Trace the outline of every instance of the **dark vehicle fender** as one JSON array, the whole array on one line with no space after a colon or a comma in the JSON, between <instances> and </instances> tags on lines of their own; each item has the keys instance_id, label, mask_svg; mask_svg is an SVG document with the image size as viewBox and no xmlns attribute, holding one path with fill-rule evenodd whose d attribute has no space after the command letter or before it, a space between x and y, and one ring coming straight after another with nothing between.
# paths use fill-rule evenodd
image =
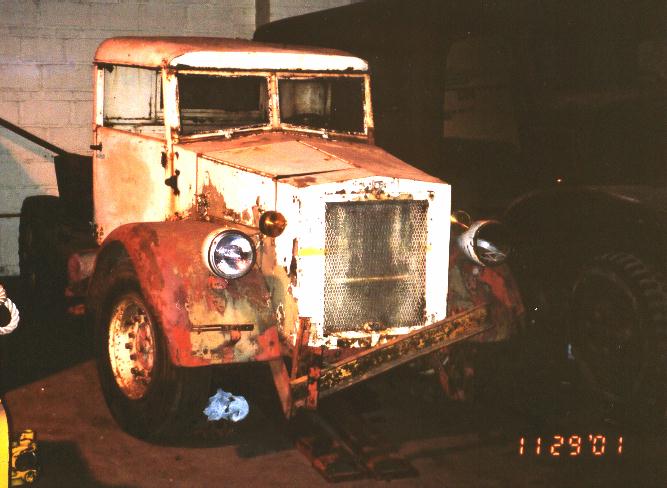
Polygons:
<instances>
[{"instance_id":1,"label":"dark vehicle fender","mask_svg":"<svg viewBox=\"0 0 667 488\"><path fill-rule=\"evenodd\" d=\"M104 240L97 258L89 290L88 309L97 314L103 305L113 281L114 266L121 260L130 260L143 295L160 323L172 362L177 365L190 367L260 360L270 360L280 357L280 351L276 315L272 310L271 297L262 273L256 265L247 275L235 280L226 280L212 274L203 261L203 245L210 233L225 229L223 225L196 221L127 224L116 229Z\"/></svg>"},{"instance_id":2,"label":"dark vehicle fender","mask_svg":"<svg viewBox=\"0 0 667 488\"><path fill-rule=\"evenodd\" d=\"M539 267L546 270L557 269L560 274L574 271L594 257L607 252L628 252L640 256L658 269L666 270L667 222L667 208L659 208L654 201L643 199L638 195L655 193L655 189L600 187L574 187L533 192L515 201L507 210L504 220L510 227L517 240L517 245L522 255L518 256L524 266Z\"/></svg>"}]
</instances>

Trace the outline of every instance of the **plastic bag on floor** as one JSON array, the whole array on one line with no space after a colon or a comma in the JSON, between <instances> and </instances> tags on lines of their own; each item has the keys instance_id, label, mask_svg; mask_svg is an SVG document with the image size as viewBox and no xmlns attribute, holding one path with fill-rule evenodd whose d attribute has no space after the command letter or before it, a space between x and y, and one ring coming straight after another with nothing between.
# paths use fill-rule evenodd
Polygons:
<instances>
[{"instance_id":1,"label":"plastic bag on floor","mask_svg":"<svg viewBox=\"0 0 667 488\"><path fill-rule=\"evenodd\" d=\"M235 422L243 420L249 414L249 405L245 398L241 396L236 396L221 389L218 389L216 394L210 397L208 405L203 411L209 421L215 421L223 419Z\"/></svg>"}]
</instances>

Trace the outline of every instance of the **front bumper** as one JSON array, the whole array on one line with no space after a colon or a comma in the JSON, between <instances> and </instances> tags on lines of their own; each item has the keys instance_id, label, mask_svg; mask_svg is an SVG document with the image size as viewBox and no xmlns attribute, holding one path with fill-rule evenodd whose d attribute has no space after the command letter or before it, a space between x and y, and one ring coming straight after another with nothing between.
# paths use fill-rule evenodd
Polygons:
<instances>
[{"instance_id":1,"label":"front bumper","mask_svg":"<svg viewBox=\"0 0 667 488\"><path fill-rule=\"evenodd\" d=\"M327 396L399 366L458 342L466 340L491 329L494 325L487 320L487 308L482 305L448 318L372 348L363 350L356 354L326 366L317 363L310 358L306 374L289 379L289 389L279 383L285 379L280 377L282 368L273 364L274 375L285 413L289 418L297 408L316 408L318 398Z\"/></svg>"}]
</instances>

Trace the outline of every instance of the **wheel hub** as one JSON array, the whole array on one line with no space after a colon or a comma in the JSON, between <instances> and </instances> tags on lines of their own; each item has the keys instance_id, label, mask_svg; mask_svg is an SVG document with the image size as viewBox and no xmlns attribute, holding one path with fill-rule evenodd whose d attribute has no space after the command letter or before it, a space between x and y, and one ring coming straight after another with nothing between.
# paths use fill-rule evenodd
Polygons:
<instances>
[{"instance_id":1,"label":"wheel hub","mask_svg":"<svg viewBox=\"0 0 667 488\"><path fill-rule=\"evenodd\" d=\"M108 350L111 368L116 384L127 397L134 400L140 399L145 396L151 382L155 359L155 332L154 325L142 301L136 296L132 294L121 298L113 308L110 316Z\"/></svg>"}]
</instances>

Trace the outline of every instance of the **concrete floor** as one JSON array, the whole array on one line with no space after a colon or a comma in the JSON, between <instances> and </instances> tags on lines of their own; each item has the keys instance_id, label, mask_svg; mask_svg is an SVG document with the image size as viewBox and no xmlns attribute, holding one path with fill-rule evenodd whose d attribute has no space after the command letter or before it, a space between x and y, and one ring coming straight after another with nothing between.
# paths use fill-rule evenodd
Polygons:
<instances>
[{"instance_id":1,"label":"concrete floor","mask_svg":"<svg viewBox=\"0 0 667 488\"><path fill-rule=\"evenodd\" d=\"M266 486L277 487L324 486L328 485L293 446L286 425L277 418L265 370L260 365L241 374L234 392L247 396L252 413L229 434L213 424L177 445L157 445L138 440L122 432L108 413L98 382L85 322L34 320L26 302L17 297L25 318L14 335L0 338L3 398L15 431L32 427L38 435L42 473L37 487L153 487ZM348 394L361 405L366 420L383 431L399 453L409 460L419 472L418 478L390 481L391 487L517 487L666 486L664 434L638 435L605 423L598 412L573 409L574 397L564 398L537 390L534 384L519 389L514 397L473 406L445 401L433 387L432 379L404 370L385 376ZM623 455L560 457L518 455L518 438L537 431L545 435L598 432L625 434L625 451ZM387 482L366 480L337 484L342 487L387 486ZM16 297L13 279L0 282L9 286L10 296Z\"/></svg>"}]
</instances>

